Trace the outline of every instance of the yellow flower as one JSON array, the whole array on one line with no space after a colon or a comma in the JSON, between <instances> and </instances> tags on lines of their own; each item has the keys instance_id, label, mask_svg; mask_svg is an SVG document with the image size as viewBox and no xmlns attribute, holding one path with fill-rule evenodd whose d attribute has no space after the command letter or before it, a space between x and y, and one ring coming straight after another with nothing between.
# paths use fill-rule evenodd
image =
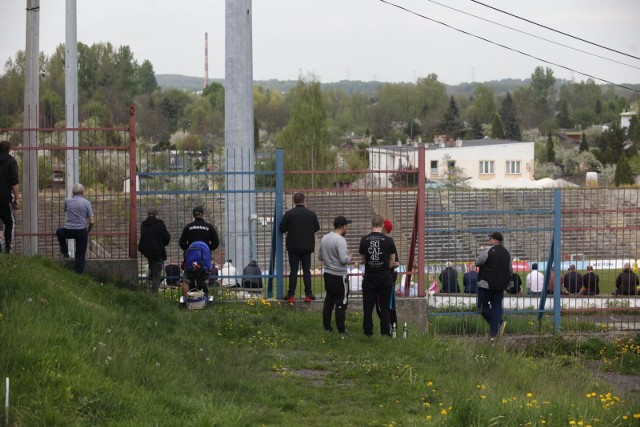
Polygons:
<instances>
[{"instance_id":1,"label":"yellow flower","mask_svg":"<svg viewBox=\"0 0 640 427\"><path fill-rule=\"evenodd\" d=\"M432 419L432 417L433 416L430 415L426 416L426 420L429 421L433 420Z\"/></svg>"},{"instance_id":2,"label":"yellow flower","mask_svg":"<svg viewBox=\"0 0 640 427\"><path fill-rule=\"evenodd\" d=\"M447 411L446 409L442 409L440 412L441 415L447 415Z\"/></svg>"},{"instance_id":3,"label":"yellow flower","mask_svg":"<svg viewBox=\"0 0 640 427\"><path fill-rule=\"evenodd\" d=\"M576 422L574 420L570 420L569 423L569 425L576 425Z\"/></svg>"},{"instance_id":4,"label":"yellow flower","mask_svg":"<svg viewBox=\"0 0 640 427\"><path fill-rule=\"evenodd\" d=\"M622 418L624 419L622 420L627 420L628 418L627 414L626 416L625 414Z\"/></svg>"},{"instance_id":5,"label":"yellow flower","mask_svg":"<svg viewBox=\"0 0 640 427\"><path fill-rule=\"evenodd\" d=\"M640 413L634 413L633 416L634 419L640 419Z\"/></svg>"},{"instance_id":6,"label":"yellow flower","mask_svg":"<svg viewBox=\"0 0 640 427\"><path fill-rule=\"evenodd\" d=\"M432 381L429 381L429 383L428 381L426 385L428 386L432 386L433 385Z\"/></svg>"},{"instance_id":7,"label":"yellow flower","mask_svg":"<svg viewBox=\"0 0 640 427\"><path fill-rule=\"evenodd\" d=\"M528 392L526 396L528 397L526 398L531 398L533 397L533 393L529 392Z\"/></svg>"}]
</instances>

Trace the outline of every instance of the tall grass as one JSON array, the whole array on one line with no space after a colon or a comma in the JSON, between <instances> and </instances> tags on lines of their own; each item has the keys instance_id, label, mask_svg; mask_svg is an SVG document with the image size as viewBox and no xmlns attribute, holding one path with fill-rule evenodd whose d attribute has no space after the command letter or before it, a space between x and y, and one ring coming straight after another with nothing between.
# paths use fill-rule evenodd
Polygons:
<instances>
[{"instance_id":1,"label":"tall grass","mask_svg":"<svg viewBox=\"0 0 640 427\"><path fill-rule=\"evenodd\" d=\"M288 426L363 425L456 425L460 426L513 425L637 425L640 419L639 400L619 396L608 384L594 380L578 356L545 354L543 358L483 341L445 340L411 331L408 340L362 336L360 312L348 311L348 336L323 332L319 313L264 300L218 304L200 311L181 310L172 302L142 292L120 289L65 270L49 260L1 255L0 317L0 375L11 379L10 425L164 425L227 426L284 425Z\"/></svg>"}]
</instances>

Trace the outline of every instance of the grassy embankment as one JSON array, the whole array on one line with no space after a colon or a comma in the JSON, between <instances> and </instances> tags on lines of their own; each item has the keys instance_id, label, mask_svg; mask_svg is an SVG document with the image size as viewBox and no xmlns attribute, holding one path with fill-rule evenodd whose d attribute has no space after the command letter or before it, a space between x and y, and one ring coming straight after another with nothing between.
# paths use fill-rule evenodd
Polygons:
<instances>
[{"instance_id":1,"label":"grassy embankment","mask_svg":"<svg viewBox=\"0 0 640 427\"><path fill-rule=\"evenodd\" d=\"M361 333L361 312L348 312L348 336L323 332L319 313L279 305L275 301L253 300L247 303L222 303L201 311L179 310L174 304L146 293L120 289L62 269L51 261L0 255L0 375L11 380L10 425L309 425L440 425L444 426L533 425L632 426L640 422L640 403L636 396L620 396L607 383L597 382L584 366L585 354L578 345L569 345L566 351L554 346L533 346L539 351L518 351L483 341L440 339L410 331L409 339L365 338ZM633 372L640 363L638 340L630 337L623 346L592 341L589 357L613 360L612 368Z\"/></svg>"}]
</instances>

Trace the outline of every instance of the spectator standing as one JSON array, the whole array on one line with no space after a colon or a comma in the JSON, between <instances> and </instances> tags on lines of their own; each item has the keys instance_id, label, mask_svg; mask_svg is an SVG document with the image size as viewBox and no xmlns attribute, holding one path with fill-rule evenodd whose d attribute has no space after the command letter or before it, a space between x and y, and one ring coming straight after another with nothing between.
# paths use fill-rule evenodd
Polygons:
<instances>
[{"instance_id":1,"label":"spectator standing","mask_svg":"<svg viewBox=\"0 0 640 427\"><path fill-rule=\"evenodd\" d=\"M179 240L179 246L184 251L188 249L191 244L196 241L200 241L206 243L209 247L211 253L219 247L219 240L217 231L213 225L204 220L204 209L202 206L198 206L193 209L192 213L195 220L186 225L183 230Z\"/></svg>"},{"instance_id":2,"label":"spectator standing","mask_svg":"<svg viewBox=\"0 0 640 427\"><path fill-rule=\"evenodd\" d=\"M571 294L579 294L581 290L582 286L582 276L578 273L577 273L575 265L571 264L568 269L568 272L564 275L563 280L563 284L565 289Z\"/></svg>"},{"instance_id":3,"label":"spectator standing","mask_svg":"<svg viewBox=\"0 0 640 427\"><path fill-rule=\"evenodd\" d=\"M587 268L587 272L583 275L582 279L582 283L583 287L580 293L583 295L600 295L599 280L599 276L593 270L593 266L589 265Z\"/></svg>"},{"instance_id":4,"label":"spectator standing","mask_svg":"<svg viewBox=\"0 0 640 427\"><path fill-rule=\"evenodd\" d=\"M309 303L316 298L313 293L312 289L311 274L311 255L314 251L315 247L315 234L320 228L318 219L316 213L305 207L305 197L303 193L298 192L293 195L293 200L295 207L287 211L284 215L279 226L280 233L286 233L286 245L290 269L289 278L289 287L287 296L287 300L290 304L294 304L298 275L299 266L302 265L304 287L305 293L305 302Z\"/></svg>"},{"instance_id":5,"label":"spectator standing","mask_svg":"<svg viewBox=\"0 0 640 427\"><path fill-rule=\"evenodd\" d=\"M151 284L151 293L157 293L160 286L164 261L167 259L166 247L170 241L170 235L165 224L160 217L158 208L150 208L147 213L147 218L141 223L141 233L138 245L138 249L147 260L149 268Z\"/></svg>"},{"instance_id":6,"label":"spectator standing","mask_svg":"<svg viewBox=\"0 0 640 427\"><path fill-rule=\"evenodd\" d=\"M630 263L626 262L623 266L623 271L617 276L616 281L616 288L615 295L636 295L639 283L639 279L637 275L631 270Z\"/></svg>"},{"instance_id":7,"label":"spectator standing","mask_svg":"<svg viewBox=\"0 0 640 427\"><path fill-rule=\"evenodd\" d=\"M463 275L463 285L464 293L477 293L477 281L478 279L477 268L471 269Z\"/></svg>"},{"instance_id":8,"label":"spectator standing","mask_svg":"<svg viewBox=\"0 0 640 427\"><path fill-rule=\"evenodd\" d=\"M323 262L324 270L323 276L326 293L323 306L323 326L326 331L332 331L332 315L335 307L335 315L336 327L339 333L345 333L346 310L348 305L349 288L348 271L348 265L351 260L351 256L348 250L346 241L344 237L348 225L352 222L343 216L338 216L333 220L334 231L326 234L321 240L318 253L318 259Z\"/></svg>"},{"instance_id":9,"label":"spectator standing","mask_svg":"<svg viewBox=\"0 0 640 427\"><path fill-rule=\"evenodd\" d=\"M458 293L460 292L458 279L458 275L456 270L451 262L447 262L444 270L440 273L439 277L441 285L440 293Z\"/></svg>"},{"instance_id":10,"label":"spectator standing","mask_svg":"<svg viewBox=\"0 0 640 427\"><path fill-rule=\"evenodd\" d=\"M373 335L373 323L372 316L376 300L379 300L381 311L380 329L383 336L391 336L389 306L390 296L393 291L393 285L391 271L395 262L396 247L393 239L382 232L384 220L380 215L373 215L371 223L371 232L361 238L359 249L365 268L363 283L363 330L365 335L369 336Z\"/></svg>"},{"instance_id":11,"label":"spectator standing","mask_svg":"<svg viewBox=\"0 0 640 427\"><path fill-rule=\"evenodd\" d=\"M262 272L256 260L253 260L244 268L243 273L242 287L245 288L258 288L258 289L263 287L262 278Z\"/></svg>"},{"instance_id":12,"label":"spectator standing","mask_svg":"<svg viewBox=\"0 0 640 427\"><path fill-rule=\"evenodd\" d=\"M85 258L88 245L88 236L94 225L94 216L91 204L88 200L83 197L85 189L81 183L75 183L72 188L72 197L66 199L64 209L66 216L64 226L56 230L56 234L59 244L62 258L69 259L69 255L67 239L75 239L75 271L80 274L85 270Z\"/></svg>"},{"instance_id":13,"label":"spectator standing","mask_svg":"<svg viewBox=\"0 0 640 427\"><path fill-rule=\"evenodd\" d=\"M396 260L393 265L391 270L392 286L392 291L390 295L389 306L389 310L390 324L392 328L395 324L397 327L397 311L395 295L395 286L397 279L398 275L397 271L397 267L399 267L399 257L397 252L393 254ZM382 230L383 234L388 235L392 232L393 226L390 220L384 219L383 226ZM376 300L375 309L378 316L382 321L381 314L382 314L379 300Z\"/></svg>"},{"instance_id":14,"label":"spectator standing","mask_svg":"<svg viewBox=\"0 0 640 427\"><path fill-rule=\"evenodd\" d=\"M0 221L4 226L4 252L8 253L12 253L13 247L13 240L15 232L15 211L18 207L19 196L18 191L19 176L18 171L18 164L14 157L9 154L11 144L7 141L0 141Z\"/></svg>"},{"instance_id":15,"label":"spectator standing","mask_svg":"<svg viewBox=\"0 0 640 427\"><path fill-rule=\"evenodd\" d=\"M544 276L538 269L538 264L534 262L531 266L531 272L527 275L526 280L527 293L531 295L540 295L544 288Z\"/></svg>"},{"instance_id":16,"label":"spectator standing","mask_svg":"<svg viewBox=\"0 0 640 427\"><path fill-rule=\"evenodd\" d=\"M512 275L512 271L511 256L509 252L503 245L503 235L499 232L494 232L488 235L489 239L489 246L480 252L476 260L476 266L480 267L478 275L478 306L484 319L490 326L490 336L492 340L503 334L506 326L506 322L502 320L504 291L508 288Z\"/></svg>"},{"instance_id":17,"label":"spectator standing","mask_svg":"<svg viewBox=\"0 0 640 427\"><path fill-rule=\"evenodd\" d=\"M183 251L187 251L194 242L202 242L208 246L209 252L209 257L211 257L211 253L219 247L219 240L217 231L213 225L204 220L204 208L200 206L193 207L192 214L195 219L184 227L179 240L179 246ZM206 294L208 302L212 302L214 298L209 296L208 281L208 276L211 263L210 258L207 270L207 277L203 277L202 270L188 272L187 268L191 268L185 265L185 275L183 279L181 303L186 303L187 294L191 285L194 283Z\"/></svg>"}]
</instances>

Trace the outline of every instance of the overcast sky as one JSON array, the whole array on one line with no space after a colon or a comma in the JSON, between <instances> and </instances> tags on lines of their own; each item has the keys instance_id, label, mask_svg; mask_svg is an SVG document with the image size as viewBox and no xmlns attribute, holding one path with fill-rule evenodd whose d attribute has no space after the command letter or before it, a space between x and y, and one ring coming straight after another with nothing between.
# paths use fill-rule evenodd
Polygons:
<instances>
[{"instance_id":1,"label":"overcast sky","mask_svg":"<svg viewBox=\"0 0 640 427\"><path fill-rule=\"evenodd\" d=\"M431 73L437 74L440 81L450 84L511 78L527 79L537 65L552 67L555 77L581 81L587 79L581 72L616 83L640 83L640 60L581 42L508 16L466 0L387 0L424 16L576 71L572 72L482 41L377 0L253 0L253 71L255 80L277 79L290 81L313 72L322 82L350 80L397 82L412 82ZM157 74L204 75L204 32L209 34L209 78L224 78L224 0L77 0L78 24L78 40L88 45L109 40L114 46L129 45L139 63L146 59L150 60ZM486 4L550 27L633 56L640 57L640 0L539 0L533 1L481 0ZM3 63L17 51L25 48L26 0L0 0L0 59ZM40 0L40 50L49 56L65 37L65 0ZM548 39L626 64L617 63L526 36L444 7L439 3Z\"/></svg>"}]
</instances>

